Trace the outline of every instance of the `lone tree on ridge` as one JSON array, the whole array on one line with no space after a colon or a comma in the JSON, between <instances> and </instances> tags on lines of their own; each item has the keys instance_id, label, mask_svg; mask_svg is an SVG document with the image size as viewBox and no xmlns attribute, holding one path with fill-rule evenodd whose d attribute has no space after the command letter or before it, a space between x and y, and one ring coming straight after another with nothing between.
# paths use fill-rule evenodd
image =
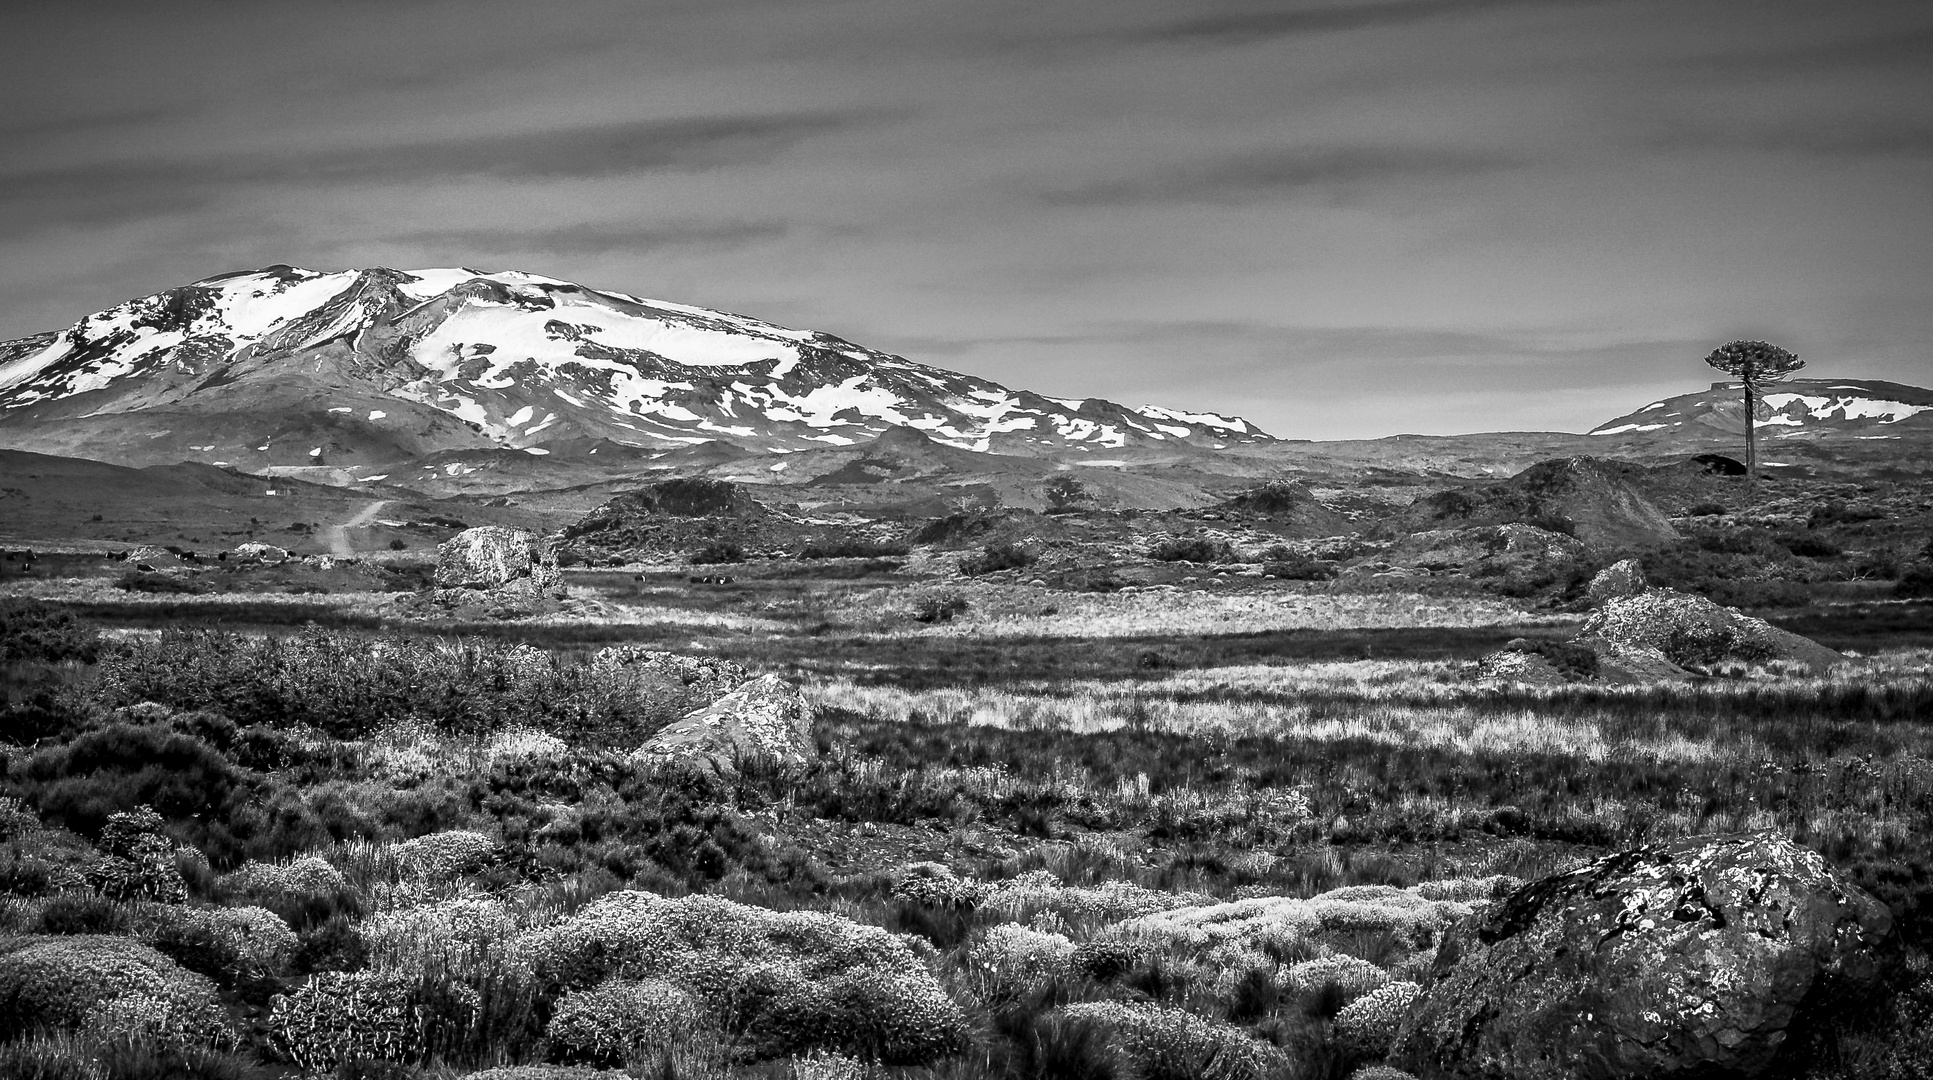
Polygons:
<instances>
[{"instance_id":1,"label":"lone tree on ridge","mask_svg":"<svg viewBox=\"0 0 1933 1080\"><path fill-rule=\"evenodd\" d=\"M1757 472L1755 444L1755 416L1759 391L1763 384L1783 380L1804 366L1804 361L1797 355L1781 347L1762 341L1736 340L1720 347L1707 356L1706 364L1739 380L1743 386L1748 472L1751 483L1756 484Z\"/></svg>"}]
</instances>

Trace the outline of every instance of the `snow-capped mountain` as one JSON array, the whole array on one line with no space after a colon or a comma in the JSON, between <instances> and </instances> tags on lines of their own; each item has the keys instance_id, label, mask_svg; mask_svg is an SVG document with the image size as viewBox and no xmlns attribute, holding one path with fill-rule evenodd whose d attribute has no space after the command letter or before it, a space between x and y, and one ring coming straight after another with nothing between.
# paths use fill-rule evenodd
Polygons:
<instances>
[{"instance_id":1,"label":"snow-capped mountain","mask_svg":"<svg viewBox=\"0 0 1933 1080\"><path fill-rule=\"evenodd\" d=\"M124 303L60 331L0 344L0 443L139 464L183 459L242 466L380 464L444 450L507 448L537 453L600 442L662 449L720 439L751 448L780 451L857 444L899 425L951 446L1017 455L1180 444L1215 448L1272 438L1239 417L1042 396L864 348L828 334L790 329L742 316L606 291L517 271L367 269L330 273L276 266L208 279Z\"/></svg>"},{"instance_id":2,"label":"snow-capped mountain","mask_svg":"<svg viewBox=\"0 0 1933 1080\"><path fill-rule=\"evenodd\" d=\"M1764 387L1754 419L1761 437L1806 439L1827 436L1874 440L1892 439L1933 427L1933 390L1883 381L1852 379L1794 379ZM1737 382L1719 382L1704 391L1658 401L1592 429L1588 434L1600 436L1740 434L1744 429L1743 391Z\"/></svg>"}]
</instances>

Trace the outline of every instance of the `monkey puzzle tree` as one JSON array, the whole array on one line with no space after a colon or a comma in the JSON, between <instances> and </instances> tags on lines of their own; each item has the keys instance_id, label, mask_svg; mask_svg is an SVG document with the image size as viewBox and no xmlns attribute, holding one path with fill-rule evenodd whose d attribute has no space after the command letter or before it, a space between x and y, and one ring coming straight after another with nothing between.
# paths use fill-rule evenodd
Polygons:
<instances>
[{"instance_id":1,"label":"monkey puzzle tree","mask_svg":"<svg viewBox=\"0 0 1933 1080\"><path fill-rule=\"evenodd\" d=\"M1804 361L1797 355L1781 347L1762 341L1737 340L1717 348L1706 359L1707 364L1741 381L1743 387L1748 474L1752 483L1756 484L1755 415L1759 390L1763 384L1782 380L1804 366Z\"/></svg>"}]
</instances>

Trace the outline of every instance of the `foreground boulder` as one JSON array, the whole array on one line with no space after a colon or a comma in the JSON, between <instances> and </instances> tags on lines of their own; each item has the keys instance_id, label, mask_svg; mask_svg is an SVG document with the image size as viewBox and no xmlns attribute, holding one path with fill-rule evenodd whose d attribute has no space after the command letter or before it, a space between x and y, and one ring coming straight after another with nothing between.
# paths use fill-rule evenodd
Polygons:
<instances>
[{"instance_id":1,"label":"foreground boulder","mask_svg":"<svg viewBox=\"0 0 1933 1080\"><path fill-rule=\"evenodd\" d=\"M1663 589L1648 589L1639 594L1609 599L1580 629L1579 640L1597 638L1616 646L1655 650L1672 663L1686 668L1727 662L1759 663L1773 660L1802 664L1819 673L1847 660L1841 653L1700 596Z\"/></svg>"},{"instance_id":2,"label":"foreground boulder","mask_svg":"<svg viewBox=\"0 0 1933 1080\"><path fill-rule=\"evenodd\" d=\"M544 589L556 587L560 579L554 551L530 533L501 526L481 526L464 530L439 546L434 582L440 588L498 589L515 586Z\"/></svg>"},{"instance_id":3,"label":"foreground boulder","mask_svg":"<svg viewBox=\"0 0 1933 1080\"><path fill-rule=\"evenodd\" d=\"M1798 1039L1869 1000L1880 988L1893 925L1885 905L1835 875L1817 854L1767 834L1687 839L1635 849L1530 884L1459 924L1446 935L1421 995L1396 1032L1391 1061L1426 1076L1498 1080L1761 1076L1801 1048Z\"/></svg>"},{"instance_id":4,"label":"foreground boulder","mask_svg":"<svg viewBox=\"0 0 1933 1080\"><path fill-rule=\"evenodd\" d=\"M811 730L812 710L798 687L770 674L748 681L709 706L692 711L664 728L632 753L633 760L689 763L721 775L735 773L737 761L754 759L801 765L817 753Z\"/></svg>"}]
</instances>

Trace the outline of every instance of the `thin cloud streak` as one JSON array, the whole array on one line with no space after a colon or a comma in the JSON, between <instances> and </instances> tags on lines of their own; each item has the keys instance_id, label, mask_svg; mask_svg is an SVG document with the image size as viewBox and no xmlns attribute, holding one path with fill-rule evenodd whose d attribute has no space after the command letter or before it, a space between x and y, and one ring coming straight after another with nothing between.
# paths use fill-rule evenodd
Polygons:
<instances>
[{"instance_id":1,"label":"thin cloud streak","mask_svg":"<svg viewBox=\"0 0 1933 1080\"><path fill-rule=\"evenodd\" d=\"M1238 155L1219 161L1045 194L1044 201L1061 205L1084 206L1150 202L1238 202L1313 188L1348 189L1367 184L1418 181L1440 181L1511 170L1525 164L1513 155L1469 149L1407 146L1355 146L1341 147L1290 148Z\"/></svg>"}]
</instances>

